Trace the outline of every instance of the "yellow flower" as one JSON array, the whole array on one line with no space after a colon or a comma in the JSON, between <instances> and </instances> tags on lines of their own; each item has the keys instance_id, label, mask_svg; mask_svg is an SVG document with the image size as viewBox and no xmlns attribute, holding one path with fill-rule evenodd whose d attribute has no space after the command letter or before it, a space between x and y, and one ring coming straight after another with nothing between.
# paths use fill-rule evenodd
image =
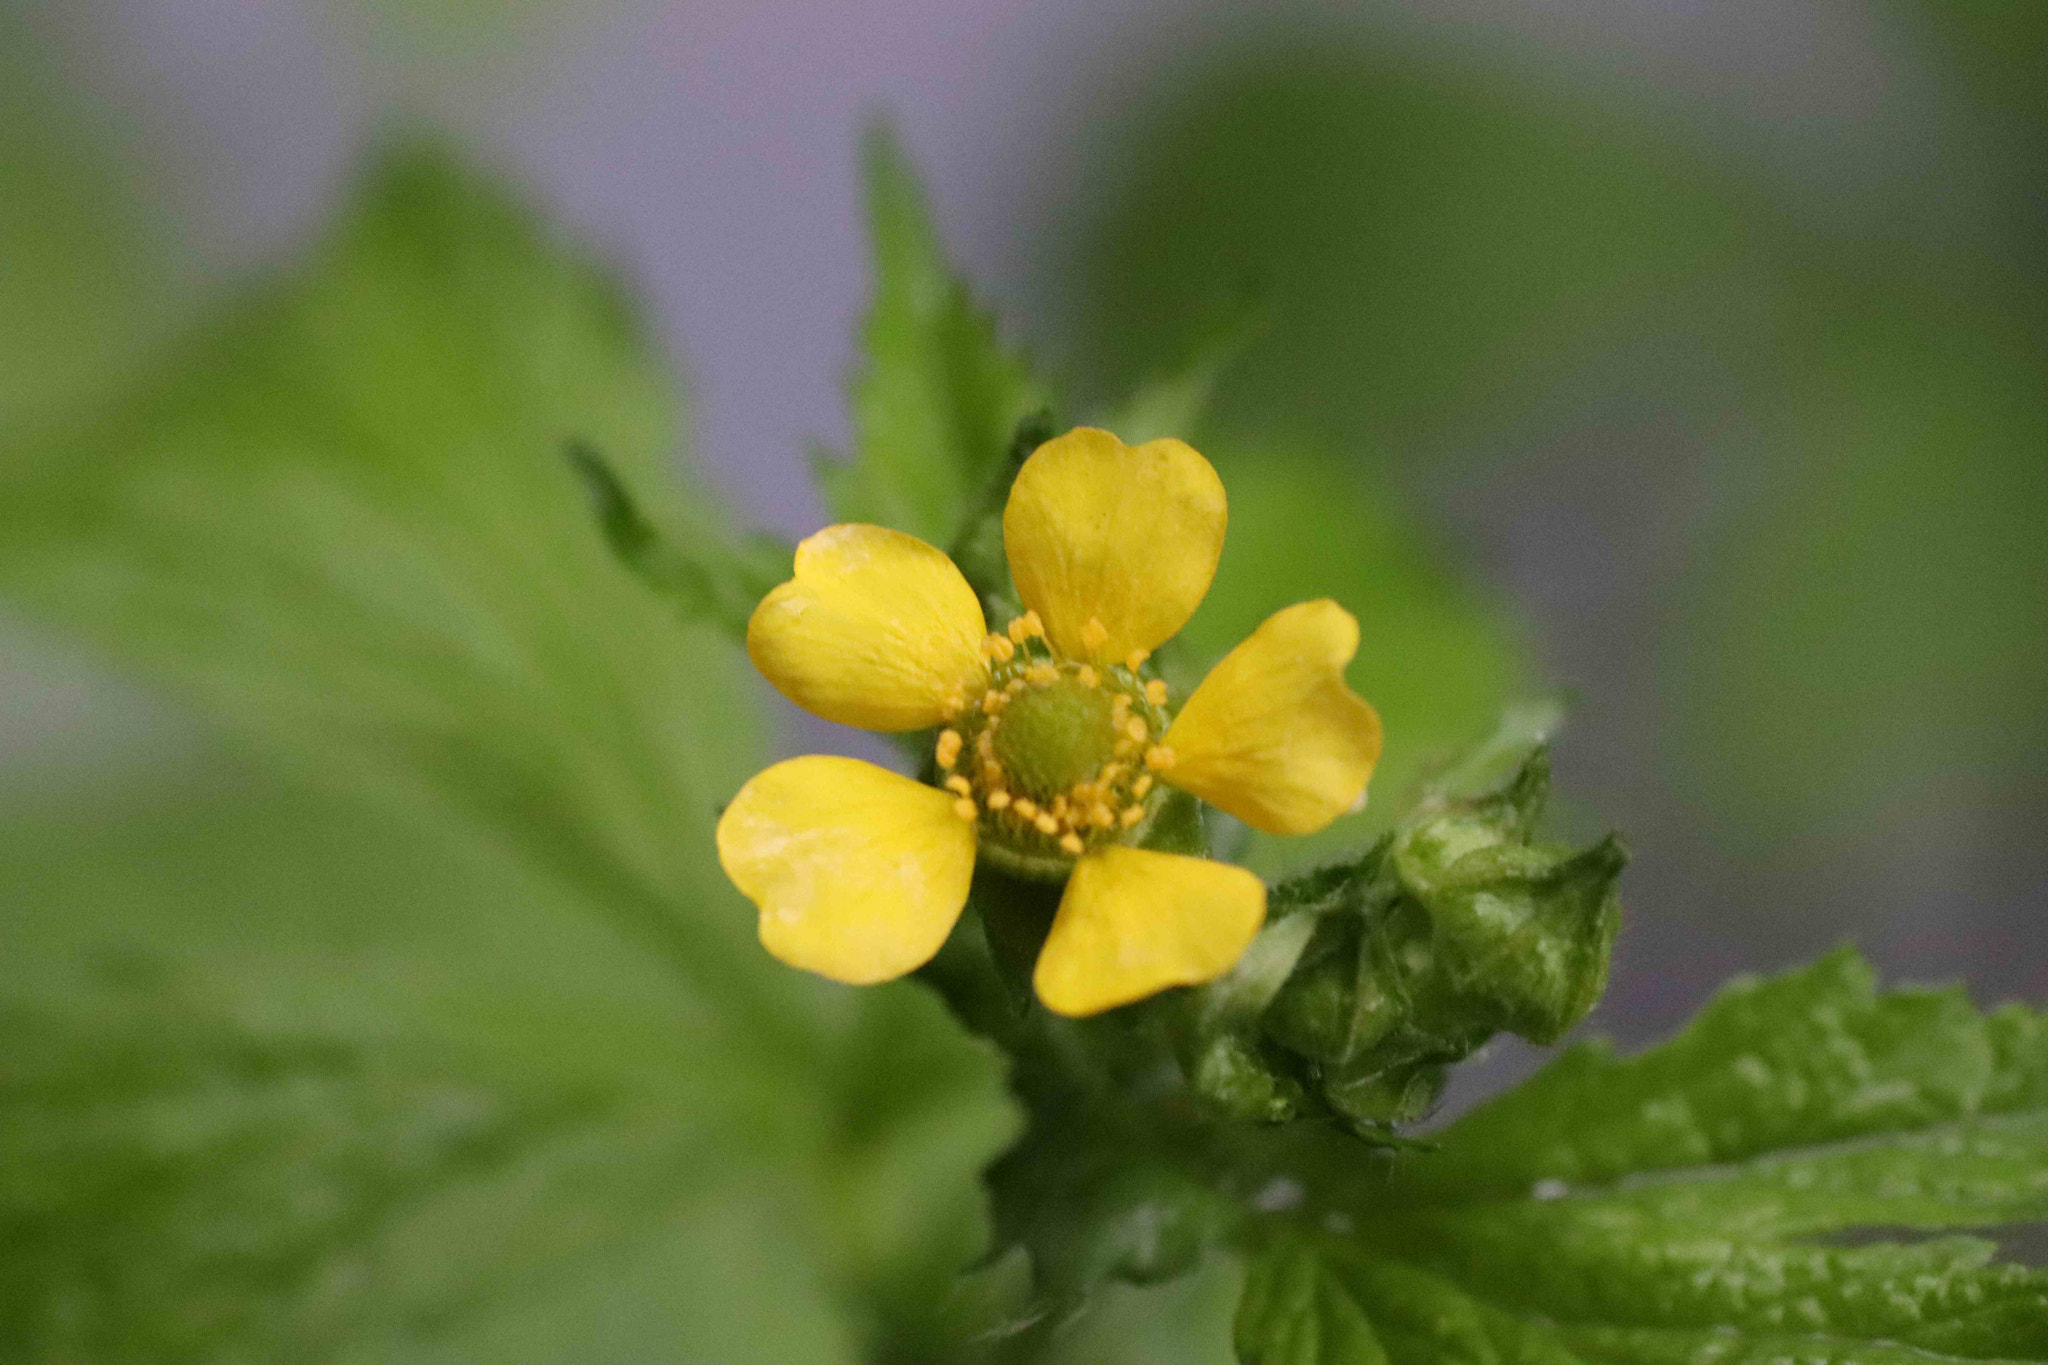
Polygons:
<instances>
[{"instance_id":1,"label":"yellow flower","mask_svg":"<svg viewBox=\"0 0 2048 1365\"><path fill-rule=\"evenodd\" d=\"M1110 433L1082 427L1041 445L1021 467L1002 517L1007 557L1026 614L990 634L977 596L947 556L914 537L872 525L833 525L798 546L792 578L765 597L748 626L748 652L764 676L795 703L827 719L882 732L937 728L931 786L854 759L810 756L776 764L745 785L718 823L718 850L727 875L760 908L760 940L781 961L837 980L865 985L911 972L935 955L963 910L977 856L1011 874L1065 883L1033 980L1042 1002L1060 1014L1086 1015L1229 971L1263 923L1265 887L1242 867L1140 848L1170 785L1271 833L1316 832L1361 798L1382 746L1378 716L1342 679L1359 641L1356 620L1328 599L1282 609L1224 658L1178 708L1146 660L1192 616L1213 579L1227 523L1224 487L1204 457L1175 439L1127 447Z\"/></svg>"}]
</instances>

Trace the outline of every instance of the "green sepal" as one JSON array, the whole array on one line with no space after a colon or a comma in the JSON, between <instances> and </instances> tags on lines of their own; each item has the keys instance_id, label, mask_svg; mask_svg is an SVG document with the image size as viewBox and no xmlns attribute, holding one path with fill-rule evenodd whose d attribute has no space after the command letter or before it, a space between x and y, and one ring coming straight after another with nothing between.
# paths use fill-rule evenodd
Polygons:
<instances>
[{"instance_id":1,"label":"green sepal","mask_svg":"<svg viewBox=\"0 0 2048 1365\"><path fill-rule=\"evenodd\" d=\"M613 553L656 593L669 601L684 622L712 622L735 639L743 641L752 612L766 594L790 574L794 549L777 538L763 534L734 537L709 534L701 527L686 539L655 525L605 455L589 444L571 441L564 454L586 488L598 525Z\"/></svg>"},{"instance_id":2,"label":"green sepal","mask_svg":"<svg viewBox=\"0 0 2048 1365\"><path fill-rule=\"evenodd\" d=\"M1268 926L1237 972L1206 988L1183 1013L1176 1045L1194 1091L1225 1115L1275 1121L1321 1112L1376 1140L1428 1112L1441 1092L1449 1067L1504 1030L1538 1042L1552 1041L1586 1015L1601 993L1620 913L1614 886L1626 857L1614 836L1579 852L1533 841L1548 790L1548 751L1538 745L1498 786L1457 800L1439 790L1403 828L1361 858L1281 883L1270 893Z\"/></svg>"}]
</instances>

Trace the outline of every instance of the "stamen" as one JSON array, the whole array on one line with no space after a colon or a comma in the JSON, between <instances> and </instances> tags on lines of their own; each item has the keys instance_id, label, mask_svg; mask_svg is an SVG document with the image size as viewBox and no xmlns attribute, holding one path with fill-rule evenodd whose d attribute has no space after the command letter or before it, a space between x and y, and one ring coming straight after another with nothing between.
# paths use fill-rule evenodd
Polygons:
<instances>
[{"instance_id":1,"label":"stamen","mask_svg":"<svg viewBox=\"0 0 2048 1365\"><path fill-rule=\"evenodd\" d=\"M1008 699L1007 694L989 688L982 698L981 707L984 713L991 716L998 715Z\"/></svg>"},{"instance_id":2,"label":"stamen","mask_svg":"<svg viewBox=\"0 0 2048 1365\"><path fill-rule=\"evenodd\" d=\"M1040 833L1049 836L1057 833L1060 827L1059 821L1047 812L1041 811L1033 822Z\"/></svg>"},{"instance_id":3,"label":"stamen","mask_svg":"<svg viewBox=\"0 0 2048 1365\"><path fill-rule=\"evenodd\" d=\"M1164 706L1168 699L1168 686L1163 680L1154 679L1147 682L1145 689L1147 699L1153 706Z\"/></svg>"},{"instance_id":4,"label":"stamen","mask_svg":"<svg viewBox=\"0 0 2048 1365\"><path fill-rule=\"evenodd\" d=\"M1081 640L1085 648L1092 652L1100 649L1109 639L1109 631L1097 617L1091 616L1081 631Z\"/></svg>"},{"instance_id":5,"label":"stamen","mask_svg":"<svg viewBox=\"0 0 2048 1365\"><path fill-rule=\"evenodd\" d=\"M1018 817L1028 822L1034 821L1040 813L1036 803L1027 797L1017 797L1014 802L1012 808Z\"/></svg>"},{"instance_id":6,"label":"stamen","mask_svg":"<svg viewBox=\"0 0 2048 1365\"><path fill-rule=\"evenodd\" d=\"M978 819L978 812L974 802L969 798L963 796L954 803L953 809L956 815L964 821L971 823Z\"/></svg>"},{"instance_id":7,"label":"stamen","mask_svg":"<svg viewBox=\"0 0 2048 1365\"><path fill-rule=\"evenodd\" d=\"M1150 791L1154 785L1154 777L1149 773L1139 775L1132 788L1132 795L1137 799L1142 800Z\"/></svg>"},{"instance_id":8,"label":"stamen","mask_svg":"<svg viewBox=\"0 0 2048 1365\"><path fill-rule=\"evenodd\" d=\"M1058 680L1059 670L1055 664L1041 662L1031 665L1026 671L1026 678L1034 686L1047 687Z\"/></svg>"},{"instance_id":9,"label":"stamen","mask_svg":"<svg viewBox=\"0 0 2048 1365\"><path fill-rule=\"evenodd\" d=\"M1101 802L1097 802L1092 807L1089 813L1090 822L1097 827L1107 829L1114 825L1116 818L1116 814L1110 806Z\"/></svg>"},{"instance_id":10,"label":"stamen","mask_svg":"<svg viewBox=\"0 0 2048 1365\"><path fill-rule=\"evenodd\" d=\"M1127 829L1133 827L1144 818L1144 810L1142 806L1134 804L1125 808L1119 817L1121 825Z\"/></svg>"},{"instance_id":11,"label":"stamen","mask_svg":"<svg viewBox=\"0 0 2048 1365\"><path fill-rule=\"evenodd\" d=\"M1009 792L1001 788L995 788L989 792L985 799L987 807L993 811L1000 811L1010 806L1012 802L1012 798Z\"/></svg>"},{"instance_id":12,"label":"stamen","mask_svg":"<svg viewBox=\"0 0 2048 1365\"><path fill-rule=\"evenodd\" d=\"M1126 657L1125 664L1128 669L1134 673L1138 671L1150 656L1149 651L1142 649L1135 649Z\"/></svg>"},{"instance_id":13,"label":"stamen","mask_svg":"<svg viewBox=\"0 0 2048 1365\"><path fill-rule=\"evenodd\" d=\"M949 728L942 731L938 737L935 755L939 768L950 771L955 767L963 745L963 739L958 731Z\"/></svg>"},{"instance_id":14,"label":"stamen","mask_svg":"<svg viewBox=\"0 0 2048 1365\"><path fill-rule=\"evenodd\" d=\"M1083 664L1077 671L1077 679L1083 687L1094 689L1099 685L1100 679L1098 673L1093 667Z\"/></svg>"},{"instance_id":15,"label":"stamen","mask_svg":"<svg viewBox=\"0 0 2048 1365\"><path fill-rule=\"evenodd\" d=\"M943 719L950 721L957 717L966 704L964 695L956 690L946 694L941 704L941 713Z\"/></svg>"},{"instance_id":16,"label":"stamen","mask_svg":"<svg viewBox=\"0 0 2048 1365\"><path fill-rule=\"evenodd\" d=\"M947 778L944 784L945 788L963 797L972 796L972 786L968 778L957 774Z\"/></svg>"},{"instance_id":17,"label":"stamen","mask_svg":"<svg viewBox=\"0 0 2048 1365\"><path fill-rule=\"evenodd\" d=\"M1177 757L1171 748L1163 745L1154 745L1145 752L1145 762L1148 768L1158 771L1164 771L1173 767Z\"/></svg>"},{"instance_id":18,"label":"stamen","mask_svg":"<svg viewBox=\"0 0 2048 1365\"><path fill-rule=\"evenodd\" d=\"M1124 724L1123 729L1132 741L1141 744L1149 738L1150 731L1142 717L1132 717ZM1148 753L1148 763L1150 758Z\"/></svg>"},{"instance_id":19,"label":"stamen","mask_svg":"<svg viewBox=\"0 0 2048 1365\"><path fill-rule=\"evenodd\" d=\"M1072 856L1079 856L1084 850L1083 842L1076 834L1069 832L1061 837L1059 841L1061 848Z\"/></svg>"}]
</instances>

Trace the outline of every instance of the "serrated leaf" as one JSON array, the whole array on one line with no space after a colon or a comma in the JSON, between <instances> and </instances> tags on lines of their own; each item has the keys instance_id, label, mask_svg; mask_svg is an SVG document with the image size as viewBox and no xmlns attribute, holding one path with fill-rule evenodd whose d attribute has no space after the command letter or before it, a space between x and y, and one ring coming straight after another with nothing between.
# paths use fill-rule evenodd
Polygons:
<instances>
[{"instance_id":1,"label":"serrated leaf","mask_svg":"<svg viewBox=\"0 0 2048 1365\"><path fill-rule=\"evenodd\" d=\"M2039 1089L2045 1038L2039 1015L2013 1007L1983 1018L1957 992L1876 991L1869 968L1845 951L1799 973L1733 987L1672 1043L1625 1062L1592 1045L1573 1049L1530 1083L1451 1126L1436 1152L1398 1156L1390 1178L1339 1180L1263 1245L1253 1274L1342 1287L1396 1365L1461 1359L1571 1362L1766 1361L2048 1360L2048 1272L1997 1263L1993 1244L1964 1236L1905 1242L1866 1239L2048 1219L2048 1100ZM1242 1358L1254 1362L1272 1333L1304 1330L1298 1320L1253 1332ZM1298 1356L1303 1363L1377 1359L1356 1353ZM1240 1322L1265 1323L1262 1306Z\"/></svg>"},{"instance_id":2,"label":"serrated leaf","mask_svg":"<svg viewBox=\"0 0 2048 1365\"><path fill-rule=\"evenodd\" d=\"M964 284L950 272L915 174L891 133L879 127L869 133L863 148L874 259L874 297L861 334L866 359L853 388L854 450L849 462L821 461L817 470L832 511L839 519L889 525L949 549L981 506L1001 472L1014 430L1042 401L1021 362L998 342L992 320L975 306Z\"/></svg>"},{"instance_id":3,"label":"serrated leaf","mask_svg":"<svg viewBox=\"0 0 2048 1365\"><path fill-rule=\"evenodd\" d=\"M1465 1193L1521 1194L1541 1180L1605 1183L1639 1172L1742 1161L1785 1148L1834 1143L2004 1112L2040 1102L2032 1079L2048 1047L2028 1025L2036 1019L2014 1009L1983 1020L1959 989L1878 992L1872 970L1853 950L1843 949L1804 970L1769 980L1745 979L1730 985L1672 1042L1634 1059L1620 1060L1601 1042L1573 1046L1527 1085L1475 1111L1446 1133L1437 1160L1407 1170L1401 1189L1453 1188ZM1996 1037L2012 1038L2001 1056Z\"/></svg>"}]
</instances>

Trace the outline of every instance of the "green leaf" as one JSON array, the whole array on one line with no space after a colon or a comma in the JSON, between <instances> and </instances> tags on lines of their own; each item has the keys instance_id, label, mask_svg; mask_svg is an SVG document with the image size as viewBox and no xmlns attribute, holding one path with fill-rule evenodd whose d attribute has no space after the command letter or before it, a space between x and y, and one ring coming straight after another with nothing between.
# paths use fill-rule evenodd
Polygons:
<instances>
[{"instance_id":1,"label":"green leaf","mask_svg":"<svg viewBox=\"0 0 2048 1365\"><path fill-rule=\"evenodd\" d=\"M11 819L0 842L0 946L10 966L0 1003L0 1352L17 1361L422 1360L492 1341L476 1358L524 1362L591 1360L611 1330L666 1336L683 1354L737 1361L850 1361L854 1354L810 1209L786 1197L790 1172L822 1170L819 1087L679 984L672 967L595 916L578 894L479 845L450 840L404 812L316 794L230 767L221 778L52 820ZM623 1300L594 1290L715 1237L732 1257L800 1264L774 1304L756 1287L687 1279ZM500 1341L508 1317L529 1330Z\"/></svg>"},{"instance_id":2,"label":"green leaf","mask_svg":"<svg viewBox=\"0 0 2048 1365\"><path fill-rule=\"evenodd\" d=\"M975 306L965 286L949 272L918 181L893 136L877 127L863 143L870 229L874 248L874 297L862 334L867 361L854 387L855 448L850 462L821 461L817 469L832 510L838 518L889 525L949 549L990 496L991 486L1003 475L1014 429L1042 403L1021 362L999 344L992 320Z\"/></svg>"},{"instance_id":3,"label":"green leaf","mask_svg":"<svg viewBox=\"0 0 2048 1365\"><path fill-rule=\"evenodd\" d=\"M683 620L615 555L566 451L596 451L624 504L680 554L724 554L717 512L663 476L675 424L666 379L611 285L494 189L432 153L388 155L311 261L169 356L139 390L79 429L0 463L0 589L30 612L142 667L283 762L288 780L174 774L136 806L0 828L0 1067L0 1354L23 1360L850 1361L861 1348L965 1335L941 1287L982 1242L977 1170L1014 1124L995 1060L910 986L853 994L786 970L754 943L752 912L716 868L713 815L757 760L760 725L740 655L718 624ZM914 1068L883 1085L883 1054Z\"/></svg>"},{"instance_id":4,"label":"green leaf","mask_svg":"<svg viewBox=\"0 0 2048 1365\"><path fill-rule=\"evenodd\" d=\"M1278 1240L1249 1267L1234 1333L1239 1358L1253 1365L1384 1365L1386 1354L1356 1294L1338 1271L1339 1255L1323 1256L1312 1243L1290 1237Z\"/></svg>"},{"instance_id":5,"label":"green leaf","mask_svg":"<svg viewBox=\"0 0 2048 1365\"><path fill-rule=\"evenodd\" d=\"M1809 1359L1846 1362L2048 1359L2048 1272L1998 1264L1992 1244L1964 1236L1905 1242L1869 1239L2048 1219L2048 1031L2039 1015L2014 1007L1981 1017L1954 991L1876 991L1869 968L1846 951L1774 981L1737 983L1674 1041L1626 1062L1591 1044L1572 1049L1530 1083L1453 1124L1435 1152L1397 1157L1390 1177L1338 1176L1261 1235L1239 1329L1245 1361L1351 1362L1382 1359L1358 1346L1278 1353L1332 1315L1332 1295L1363 1316L1394 1365L1455 1359L1581 1362Z\"/></svg>"},{"instance_id":6,"label":"green leaf","mask_svg":"<svg viewBox=\"0 0 2048 1365\"><path fill-rule=\"evenodd\" d=\"M700 913L695 898L719 880L707 839L685 838L741 780L760 741L734 650L706 626L683 627L610 556L563 452L571 440L604 452L664 522L688 504L656 476L674 435L666 377L648 355L610 283L552 246L523 213L429 153L390 156L367 179L350 215L290 290L272 290L188 347L143 392L49 448L23 453L0 468L0 588L36 614L76 627L321 772L462 820L587 888L596 903L699 969L713 995L763 976L739 965L755 953L741 917Z\"/></svg>"}]
</instances>

